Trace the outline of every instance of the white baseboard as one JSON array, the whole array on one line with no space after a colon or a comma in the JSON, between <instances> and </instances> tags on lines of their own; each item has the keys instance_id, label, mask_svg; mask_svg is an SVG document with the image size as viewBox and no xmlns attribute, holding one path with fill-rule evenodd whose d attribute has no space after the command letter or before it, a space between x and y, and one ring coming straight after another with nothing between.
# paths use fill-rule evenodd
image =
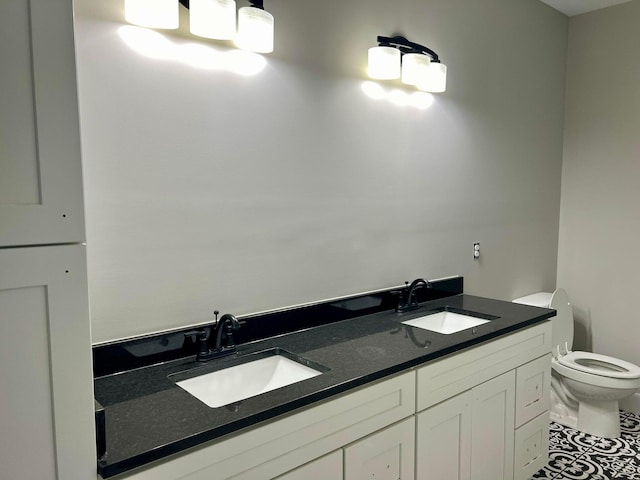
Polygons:
<instances>
[{"instance_id":1,"label":"white baseboard","mask_svg":"<svg viewBox=\"0 0 640 480\"><path fill-rule=\"evenodd\" d=\"M640 393L635 393L635 394L627 398L620 401L619 404L620 409L637 414L640 414Z\"/></svg>"}]
</instances>

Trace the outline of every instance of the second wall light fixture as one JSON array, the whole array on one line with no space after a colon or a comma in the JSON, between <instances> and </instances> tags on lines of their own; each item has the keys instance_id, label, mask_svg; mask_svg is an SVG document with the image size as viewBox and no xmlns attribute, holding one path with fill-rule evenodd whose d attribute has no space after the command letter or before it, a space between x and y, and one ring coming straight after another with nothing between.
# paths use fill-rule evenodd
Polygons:
<instances>
[{"instance_id":1,"label":"second wall light fixture","mask_svg":"<svg viewBox=\"0 0 640 480\"><path fill-rule=\"evenodd\" d=\"M422 45L409 41L405 37L397 35L393 37L377 36L378 46L370 48L368 52L368 69L370 78L380 80L391 80L400 79L404 84L416 87L421 90L429 92L444 92L446 88L446 81L447 69L446 65L442 64L436 52Z\"/></svg>"},{"instance_id":2,"label":"second wall light fixture","mask_svg":"<svg viewBox=\"0 0 640 480\"><path fill-rule=\"evenodd\" d=\"M219 40L234 40L239 48L259 53L269 53L273 51L274 43L274 18L270 13L264 10L263 0L249 0L250 6L240 7L237 12L237 30L236 26L236 0L125 0L125 17L128 22L144 27L166 29L177 29L179 25L179 3L190 10L190 30L194 35Z\"/></svg>"}]
</instances>

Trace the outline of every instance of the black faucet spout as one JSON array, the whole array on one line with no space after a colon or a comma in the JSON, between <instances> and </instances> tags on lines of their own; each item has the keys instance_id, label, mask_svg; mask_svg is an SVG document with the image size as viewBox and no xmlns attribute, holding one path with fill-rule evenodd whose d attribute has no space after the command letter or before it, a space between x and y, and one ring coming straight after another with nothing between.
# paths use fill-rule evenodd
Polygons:
<instances>
[{"instance_id":1,"label":"black faucet spout","mask_svg":"<svg viewBox=\"0 0 640 480\"><path fill-rule=\"evenodd\" d=\"M232 331L240 329L242 323L232 314L226 312L220 319L216 325L216 333L215 338L214 351L221 351L224 349L231 349L235 350L235 346L233 343ZM222 339L223 333L226 333L227 347L222 347Z\"/></svg>"},{"instance_id":2,"label":"black faucet spout","mask_svg":"<svg viewBox=\"0 0 640 480\"><path fill-rule=\"evenodd\" d=\"M236 352L236 347L234 343L232 331L239 329L244 322L238 320L233 314L225 314L216 323L214 327L206 327L191 331L185 333L185 336L194 338L198 344L198 352L195 359L200 362L205 362L212 359L232 354ZM214 349L210 349L210 340L211 335L215 337ZM226 345L222 345L224 336ZM217 310L215 313L217 318ZM212 328L214 332L212 335Z\"/></svg>"},{"instance_id":3,"label":"black faucet spout","mask_svg":"<svg viewBox=\"0 0 640 480\"><path fill-rule=\"evenodd\" d=\"M400 313L409 311L417 309L419 305L415 297L415 292L418 288L422 287L427 288L432 288L432 284L427 280L421 278L417 278L406 288L406 300L403 300L402 296L395 311Z\"/></svg>"}]
</instances>

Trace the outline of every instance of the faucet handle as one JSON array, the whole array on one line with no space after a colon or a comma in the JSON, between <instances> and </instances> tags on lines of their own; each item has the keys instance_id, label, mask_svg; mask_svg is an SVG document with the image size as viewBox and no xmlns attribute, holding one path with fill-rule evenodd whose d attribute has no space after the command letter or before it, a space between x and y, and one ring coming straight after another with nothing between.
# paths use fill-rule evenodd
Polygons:
<instances>
[{"instance_id":1,"label":"faucet handle","mask_svg":"<svg viewBox=\"0 0 640 480\"><path fill-rule=\"evenodd\" d=\"M204 328L190 331L184 333L184 337L189 337L196 340L198 344L198 352L196 358L199 359L208 354L209 349L208 342L211 332L211 330L207 327Z\"/></svg>"},{"instance_id":2,"label":"faucet handle","mask_svg":"<svg viewBox=\"0 0 640 480\"><path fill-rule=\"evenodd\" d=\"M400 288L397 292L398 298L398 302L396 308L396 312L401 312L405 306L406 306L404 297L407 292L408 294L408 281L405 281L405 286L404 288Z\"/></svg>"},{"instance_id":3,"label":"faucet handle","mask_svg":"<svg viewBox=\"0 0 640 480\"><path fill-rule=\"evenodd\" d=\"M210 330L207 328L201 328L203 329L199 329L186 332L184 334L185 337L189 337L195 340L196 339L203 342L208 340L210 335Z\"/></svg>"}]
</instances>

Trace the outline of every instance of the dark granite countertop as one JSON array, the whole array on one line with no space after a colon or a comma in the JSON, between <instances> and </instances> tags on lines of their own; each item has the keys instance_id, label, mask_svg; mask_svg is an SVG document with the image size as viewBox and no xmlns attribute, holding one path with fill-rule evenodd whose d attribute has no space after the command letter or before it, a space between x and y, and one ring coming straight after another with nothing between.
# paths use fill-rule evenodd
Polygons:
<instances>
[{"instance_id":1,"label":"dark granite countertop","mask_svg":"<svg viewBox=\"0 0 640 480\"><path fill-rule=\"evenodd\" d=\"M106 454L98 464L99 472L105 479L202 443L319 401L443 356L541 322L553 316L552 310L462 294L424 303L419 309L403 314L387 311L341 321L239 346L237 355L200 364L190 357L95 378L95 398L103 406L106 420ZM194 368L200 374L234 365L244 356L272 348L280 348L328 368L322 375L244 400L231 406L212 409L176 385L168 376ZM444 305L498 318L477 327L446 335L403 325L402 321L421 316Z\"/></svg>"}]
</instances>

